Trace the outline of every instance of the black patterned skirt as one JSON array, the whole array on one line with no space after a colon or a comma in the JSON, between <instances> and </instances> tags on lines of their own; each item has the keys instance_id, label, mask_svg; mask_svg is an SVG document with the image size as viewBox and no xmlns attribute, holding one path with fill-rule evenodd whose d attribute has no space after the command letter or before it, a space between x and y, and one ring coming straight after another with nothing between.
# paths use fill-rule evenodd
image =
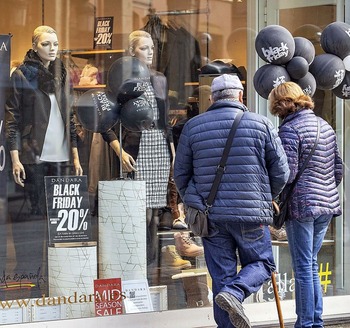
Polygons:
<instances>
[{"instance_id":1,"label":"black patterned skirt","mask_svg":"<svg viewBox=\"0 0 350 328\"><path fill-rule=\"evenodd\" d=\"M164 136L162 130L154 129L142 131L142 134L139 147L139 151L136 162L136 167L137 171L134 177L138 180L142 180L146 182L146 208L161 208L167 206L167 191L170 169L170 154L166 138Z\"/></svg>"}]
</instances>

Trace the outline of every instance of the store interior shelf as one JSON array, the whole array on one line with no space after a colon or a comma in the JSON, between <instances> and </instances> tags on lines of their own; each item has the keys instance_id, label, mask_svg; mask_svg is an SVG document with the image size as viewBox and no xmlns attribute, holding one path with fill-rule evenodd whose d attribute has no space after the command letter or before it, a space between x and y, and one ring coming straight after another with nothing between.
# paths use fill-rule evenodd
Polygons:
<instances>
[{"instance_id":1,"label":"store interior shelf","mask_svg":"<svg viewBox=\"0 0 350 328\"><path fill-rule=\"evenodd\" d=\"M75 89L73 90L80 91L84 91L88 90L93 89L105 88L106 86L106 84L99 84L95 85L79 85L72 87Z\"/></svg>"},{"instance_id":2,"label":"store interior shelf","mask_svg":"<svg viewBox=\"0 0 350 328\"><path fill-rule=\"evenodd\" d=\"M121 54L125 53L125 49L119 49L117 50L95 50L77 51L72 51L71 55L74 57L76 57L88 59L97 55L110 55Z\"/></svg>"}]
</instances>

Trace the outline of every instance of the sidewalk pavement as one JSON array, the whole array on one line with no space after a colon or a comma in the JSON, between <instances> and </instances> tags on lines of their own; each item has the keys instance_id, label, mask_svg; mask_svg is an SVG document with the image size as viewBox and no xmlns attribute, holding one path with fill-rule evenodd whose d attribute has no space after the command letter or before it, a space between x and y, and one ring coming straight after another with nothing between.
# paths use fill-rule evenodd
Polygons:
<instances>
[{"instance_id":1,"label":"sidewalk pavement","mask_svg":"<svg viewBox=\"0 0 350 328\"><path fill-rule=\"evenodd\" d=\"M328 325L326 321L324 328L350 328L350 321L347 321L343 323L340 322L336 324L335 323L329 324ZM294 326L294 324L292 323L285 323L285 328L293 328ZM273 326L276 328L279 327L279 324L275 325L277 326Z\"/></svg>"},{"instance_id":2,"label":"sidewalk pavement","mask_svg":"<svg viewBox=\"0 0 350 328\"><path fill-rule=\"evenodd\" d=\"M325 320L324 324L324 328L350 328L350 321L349 316L345 318L333 319L330 321ZM272 325L266 325L262 324L262 325L257 324L253 324L251 328L280 328L280 326L279 322L277 322ZM284 322L284 328L294 328L294 322ZM204 327L207 328L215 328L211 326L209 327Z\"/></svg>"}]
</instances>

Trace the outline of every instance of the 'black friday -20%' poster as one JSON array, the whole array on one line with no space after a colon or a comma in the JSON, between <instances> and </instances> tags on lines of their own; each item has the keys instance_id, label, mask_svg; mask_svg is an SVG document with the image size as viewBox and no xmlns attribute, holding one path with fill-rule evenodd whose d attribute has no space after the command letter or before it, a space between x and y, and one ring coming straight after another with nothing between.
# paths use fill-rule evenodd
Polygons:
<instances>
[{"instance_id":1,"label":"'black friday -20%' poster","mask_svg":"<svg viewBox=\"0 0 350 328\"><path fill-rule=\"evenodd\" d=\"M87 176L49 176L45 178L45 186L48 218L49 240L49 244L62 243L66 243L87 242L91 241L91 218L90 214L88 193L87 186Z\"/></svg>"}]
</instances>

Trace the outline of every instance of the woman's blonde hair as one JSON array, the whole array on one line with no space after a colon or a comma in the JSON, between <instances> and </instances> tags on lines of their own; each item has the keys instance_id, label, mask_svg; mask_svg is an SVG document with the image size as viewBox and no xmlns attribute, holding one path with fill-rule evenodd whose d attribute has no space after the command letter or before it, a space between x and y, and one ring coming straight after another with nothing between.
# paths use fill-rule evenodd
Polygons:
<instances>
[{"instance_id":1,"label":"woman's blonde hair","mask_svg":"<svg viewBox=\"0 0 350 328\"><path fill-rule=\"evenodd\" d=\"M286 82L279 85L273 89L270 93L268 98L269 102L269 109L272 115L277 116L283 119L288 115L299 110L303 108L314 109L314 103L310 96L306 95L302 90L300 86L294 82Z\"/></svg>"},{"instance_id":2,"label":"woman's blonde hair","mask_svg":"<svg viewBox=\"0 0 350 328\"><path fill-rule=\"evenodd\" d=\"M129 53L132 54L135 48L139 41L142 37L151 38L152 38L150 34L148 32L141 30L136 30L129 34L128 43L129 41Z\"/></svg>"},{"instance_id":3,"label":"woman's blonde hair","mask_svg":"<svg viewBox=\"0 0 350 328\"><path fill-rule=\"evenodd\" d=\"M32 45L35 46L36 46L39 40L40 36L44 33L50 33L57 34L57 33L52 27L44 25L37 27L34 31L32 37Z\"/></svg>"}]
</instances>

